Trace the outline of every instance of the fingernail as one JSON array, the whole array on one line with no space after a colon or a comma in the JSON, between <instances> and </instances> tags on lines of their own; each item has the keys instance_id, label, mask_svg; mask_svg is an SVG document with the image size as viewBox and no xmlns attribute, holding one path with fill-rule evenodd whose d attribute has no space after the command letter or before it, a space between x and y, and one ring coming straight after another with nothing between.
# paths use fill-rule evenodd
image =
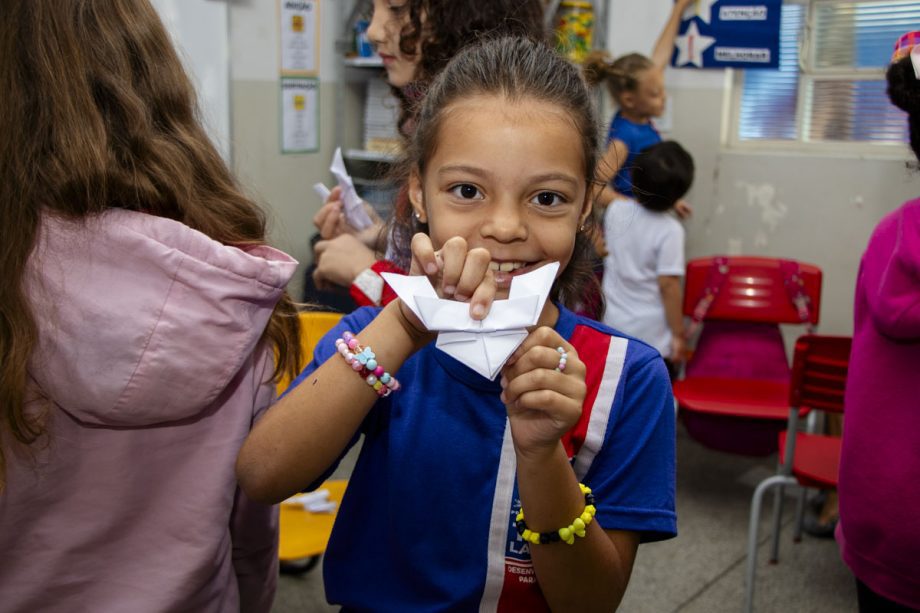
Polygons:
<instances>
[{"instance_id":1,"label":"fingernail","mask_svg":"<svg viewBox=\"0 0 920 613\"><path fill-rule=\"evenodd\" d=\"M434 263L428 263L425 267L427 274L432 275L437 273L438 272L438 268L436 264Z\"/></svg>"},{"instance_id":2,"label":"fingernail","mask_svg":"<svg viewBox=\"0 0 920 613\"><path fill-rule=\"evenodd\" d=\"M501 402L506 404L507 402L506 398L505 393L503 390L500 394L500 398Z\"/></svg>"},{"instance_id":3,"label":"fingernail","mask_svg":"<svg viewBox=\"0 0 920 613\"><path fill-rule=\"evenodd\" d=\"M463 302L467 301L469 297L466 296L461 294L456 294L455 296L455 300Z\"/></svg>"},{"instance_id":4,"label":"fingernail","mask_svg":"<svg viewBox=\"0 0 920 613\"><path fill-rule=\"evenodd\" d=\"M500 384L503 389L507 387L507 382L508 384L507 378L504 376L502 376L500 380Z\"/></svg>"},{"instance_id":5,"label":"fingernail","mask_svg":"<svg viewBox=\"0 0 920 613\"><path fill-rule=\"evenodd\" d=\"M448 295L452 295L456 290L456 286L445 286L443 289L444 294Z\"/></svg>"},{"instance_id":6,"label":"fingernail","mask_svg":"<svg viewBox=\"0 0 920 613\"><path fill-rule=\"evenodd\" d=\"M478 304L472 307L472 314L474 318L482 318L485 314L485 306Z\"/></svg>"}]
</instances>

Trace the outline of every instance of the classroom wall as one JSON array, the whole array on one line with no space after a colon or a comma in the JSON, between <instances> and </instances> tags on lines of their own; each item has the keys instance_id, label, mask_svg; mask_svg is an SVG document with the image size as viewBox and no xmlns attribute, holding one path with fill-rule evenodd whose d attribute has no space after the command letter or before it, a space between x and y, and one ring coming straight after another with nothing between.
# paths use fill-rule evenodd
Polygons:
<instances>
[{"instance_id":1,"label":"classroom wall","mask_svg":"<svg viewBox=\"0 0 920 613\"><path fill-rule=\"evenodd\" d=\"M666 81L669 91L670 131L666 136L679 141L694 155L697 170L695 183L688 196L696 212L686 225L688 258L724 253L790 257L819 265L826 273L819 331L831 334L852 334L852 295L861 254L878 219L905 201L920 194L920 175L906 169L904 159L851 155L821 155L768 151L741 152L720 144L723 118L728 112L726 71L669 70ZM611 3L608 42L615 55L631 51L649 53L669 11L672 0L619 0Z\"/></svg>"},{"instance_id":2,"label":"classroom wall","mask_svg":"<svg viewBox=\"0 0 920 613\"><path fill-rule=\"evenodd\" d=\"M319 0L321 31L319 58L320 147L318 153L287 155L280 154L279 43L280 33L278 23L277 0L235 0L230 4L231 132L234 169L249 192L271 212L270 238L273 244L295 257L301 264L288 290L296 300L301 300L303 271L312 260L308 242L315 230L311 219L322 203L312 190L313 183L321 181L329 185L333 184L328 168L335 146L336 85L340 76L333 41L341 31L345 0Z\"/></svg>"}]
</instances>

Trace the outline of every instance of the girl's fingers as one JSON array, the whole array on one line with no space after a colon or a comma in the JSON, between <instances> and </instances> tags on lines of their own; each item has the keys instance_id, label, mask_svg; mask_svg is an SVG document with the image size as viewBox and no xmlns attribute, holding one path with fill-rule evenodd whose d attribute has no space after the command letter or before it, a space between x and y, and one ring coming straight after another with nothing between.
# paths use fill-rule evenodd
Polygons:
<instances>
[{"instance_id":1,"label":"girl's fingers","mask_svg":"<svg viewBox=\"0 0 920 613\"><path fill-rule=\"evenodd\" d=\"M456 292L466 261L466 257L468 252L466 240L461 237L453 237L445 242L440 251L441 258L443 263L441 285L442 292L445 297L452 298Z\"/></svg>"},{"instance_id":2,"label":"girl's fingers","mask_svg":"<svg viewBox=\"0 0 920 613\"><path fill-rule=\"evenodd\" d=\"M456 285L455 298L463 302L471 297L490 272L489 267L491 256L487 250L483 248L474 248L467 252L460 277Z\"/></svg>"},{"instance_id":3,"label":"girl's fingers","mask_svg":"<svg viewBox=\"0 0 920 613\"><path fill-rule=\"evenodd\" d=\"M418 265L418 270L409 271L416 274L424 274L431 278L436 276L439 271L438 259L430 239L425 233L417 233L412 237L411 248L413 259L413 265Z\"/></svg>"},{"instance_id":4,"label":"girl's fingers","mask_svg":"<svg viewBox=\"0 0 920 613\"><path fill-rule=\"evenodd\" d=\"M488 314L495 296L496 286L494 275L487 267L484 277L474 291L470 301L470 317L476 320L483 320Z\"/></svg>"}]
</instances>

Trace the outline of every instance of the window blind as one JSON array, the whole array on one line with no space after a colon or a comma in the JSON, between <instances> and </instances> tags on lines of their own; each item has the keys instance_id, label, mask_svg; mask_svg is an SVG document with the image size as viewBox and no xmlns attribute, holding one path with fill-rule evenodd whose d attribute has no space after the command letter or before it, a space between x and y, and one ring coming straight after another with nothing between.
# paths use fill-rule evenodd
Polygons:
<instances>
[{"instance_id":1,"label":"window blind","mask_svg":"<svg viewBox=\"0 0 920 613\"><path fill-rule=\"evenodd\" d=\"M805 7L800 4L785 3L782 8L779 59L779 67L775 70L745 70L739 113L739 140L767 139L772 140L794 140L798 137L796 115L798 103L799 73L799 45L805 17Z\"/></svg>"}]
</instances>

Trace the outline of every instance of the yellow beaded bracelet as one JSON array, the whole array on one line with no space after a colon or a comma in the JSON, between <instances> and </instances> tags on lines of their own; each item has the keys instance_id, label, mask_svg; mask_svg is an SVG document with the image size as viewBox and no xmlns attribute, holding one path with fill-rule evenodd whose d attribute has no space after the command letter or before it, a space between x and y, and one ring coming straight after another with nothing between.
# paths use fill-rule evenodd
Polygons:
<instances>
[{"instance_id":1,"label":"yellow beaded bracelet","mask_svg":"<svg viewBox=\"0 0 920 613\"><path fill-rule=\"evenodd\" d=\"M573 520L571 524L556 531L540 533L529 530L524 519L524 513L522 508L518 513L515 520L517 530L524 540L532 544L544 544L561 541L570 545L575 542L575 537L584 538L586 533L586 528L592 521L596 512L595 500L590 488L579 482L580 488L585 497L585 507L581 514Z\"/></svg>"}]
</instances>

